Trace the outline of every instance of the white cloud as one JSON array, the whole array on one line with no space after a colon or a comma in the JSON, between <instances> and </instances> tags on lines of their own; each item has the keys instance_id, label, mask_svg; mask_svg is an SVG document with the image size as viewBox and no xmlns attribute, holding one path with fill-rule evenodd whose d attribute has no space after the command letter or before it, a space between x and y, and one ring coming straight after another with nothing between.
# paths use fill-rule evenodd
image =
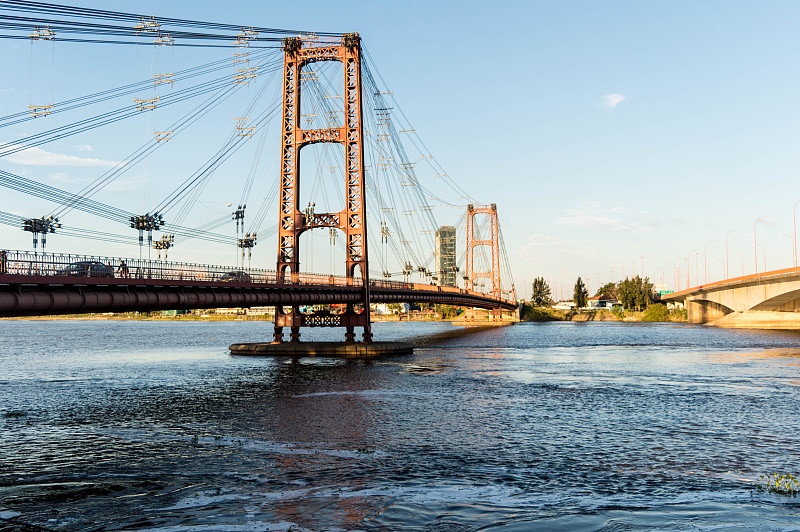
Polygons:
<instances>
[{"instance_id":1,"label":"white cloud","mask_svg":"<svg viewBox=\"0 0 800 532\"><path fill-rule=\"evenodd\" d=\"M49 152L41 148L35 147L31 147L10 155L3 157L4 160L14 163L27 166L66 166L111 167L115 166L119 162L99 159L97 158L87 158ZM0 145L4 149L14 148L14 145Z\"/></svg>"},{"instance_id":2,"label":"white cloud","mask_svg":"<svg viewBox=\"0 0 800 532\"><path fill-rule=\"evenodd\" d=\"M604 208L601 203L594 201L581 202L578 208L566 210L566 215L555 219L558 224L592 228L600 227L614 231L621 231L634 232L642 229L642 224L634 220L630 220L631 217L638 218L647 211L643 211L618 207Z\"/></svg>"},{"instance_id":3,"label":"white cloud","mask_svg":"<svg viewBox=\"0 0 800 532\"><path fill-rule=\"evenodd\" d=\"M75 146L75 149L79 151L86 151L90 152L93 151L93 147L92 146L87 144L88 145L79 145Z\"/></svg>"},{"instance_id":4,"label":"white cloud","mask_svg":"<svg viewBox=\"0 0 800 532\"><path fill-rule=\"evenodd\" d=\"M622 94L618 93L613 93L602 96L603 102L600 104L604 107L613 109L619 104L624 101L625 101L626 97Z\"/></svg>"},{"instance_id":5,"label":"white cloud","mask_svg":"<svg viewBox=\"0 0 800 532\"><path fill-rule=\"evenodd\" d=\"M568 216L560 217L555 220L562 225L571 225L581 227L605 227L615 231L625 231L635 229L634 225L625 223L617 219L606 216L602 216L589 213L584 213L574 209L569 209L567 212Z\"/></svg>"}]
</instances>

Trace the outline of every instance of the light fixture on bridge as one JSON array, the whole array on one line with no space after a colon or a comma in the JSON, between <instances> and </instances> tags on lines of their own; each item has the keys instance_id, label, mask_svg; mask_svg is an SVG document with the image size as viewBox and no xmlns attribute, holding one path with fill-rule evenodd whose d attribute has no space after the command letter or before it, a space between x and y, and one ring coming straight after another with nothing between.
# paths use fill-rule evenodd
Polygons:
<instances>
[{"instance_id":1,"label":"light fixture on bridge","mask_svg":"<svg viewBox=\"0 0 800 532\"><path fill-rule=\"evenodd\" d=\"M49 233L54 233L56 229L60 228L61 226L58 219L52 216L46 217L42 216L41 218L26 219L22 221L22 228L24 231L31 232L33 237L33 244L34 252L36 252L39 234L41 237L42 249L45 250L46 244L46 235Z\"/></svg>"},{"instance_id":2,"label":"light fixture on bridge","mask_svg":"<svg viewBox=\"0 0 800 532\"><path fill-rule=\"evenodd\" d=\"M250 263L251 257L252 248L256 245L257 241L257 233L246 233L242 238L238 239L237 245L242 251L242 267L244 263L245 250L247 250L248 268Z\"/></svg>"},{"instance_id":3,"label":"light fixture on bridge","mask_svg":"<svg viewBox=\"0 0 800 532\"><path fill-rule=\"evenodd\" d=\"M174 246L174 235L163 235L160 240L153 242L153 248L158 250L158 259L161 260L161 251L164 250L164 260L167 260L167 254L169 249Z\"/></svg>"},{"instance_id":4,"label":"light fixture on bridge","mask_svg":"<svg viewBox=\"0 0 800 532\"><path fill-rule=\"evenodd\" d=\"M141 248L144 243L144 232L148 232L148 254L153 241L152 236L152 231L160 229L164 224L163 216L160 213L157 212L153 213L148 213L141 215L130 217L130 227L138 230L139 236L140 256L141 254Z\"/></svg>"}]
</instances>

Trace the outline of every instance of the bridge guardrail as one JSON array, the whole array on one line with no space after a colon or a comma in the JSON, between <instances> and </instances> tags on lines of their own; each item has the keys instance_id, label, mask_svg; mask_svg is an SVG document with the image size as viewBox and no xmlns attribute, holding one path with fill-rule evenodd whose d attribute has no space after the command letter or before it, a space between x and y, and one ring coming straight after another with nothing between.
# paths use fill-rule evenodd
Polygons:
<instances>
[{"instance_id":1,"label":"bridge guardrail","mask_svg":"<svg viewBox=\"0 0 800 532\"><path fill-rule=\"evenodd\" d=\"M81 277L201 282L234 282L252 284L304 284L361 287L362 279L350 279L342 276L308 273L289 273L286 279L278 279L276 271L272 270L143 259L94 256L78 254L40 253L12 250L0 250L0 273L26 276ZM457 293L485 298L491 295L455 287L449 287L401 281L371 280L370 287L400 290L415 290Z\"/></svg>"}]
</instances>

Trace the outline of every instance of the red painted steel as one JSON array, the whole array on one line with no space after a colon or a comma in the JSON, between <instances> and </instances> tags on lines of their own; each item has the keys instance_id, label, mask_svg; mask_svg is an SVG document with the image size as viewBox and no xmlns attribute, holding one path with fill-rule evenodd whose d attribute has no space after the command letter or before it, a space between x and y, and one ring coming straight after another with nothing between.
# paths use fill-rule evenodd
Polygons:
<instances>
[{"instance_id":1,"label":"red painted steel","mask_svg":"<svg viewBox=\"0 0 800 532\"><path fill-rule=\"evenodd\" d=\"M499 230L496 203L488 206L477 206L468 204L467 227L466 262L466 286L470 291L474 286L474 281L478 278L490 278L492 282L492 293L497 300L502 300L500 280L499 255ZM474 249L480 245L490 246L492 259L490 272L474 272ZM491 218L491 234L489 240L475 240L474 235L474 217L479 214L488 214ZM493 309L493 317L500 318L500 308Z\"/></svg>"},{"instance_id":2,"label":"red painted steel","mask_svg":"<svg viewBox=\"0 0 800 532\"><path fill-rule=\"evenodd\" d=\"M282 133L279 213L279 235L277 269L279 280L293 279L300 270L299 251L299 238L304 231L317 227L331 227L342 230L346 234L347 250L346 276L352 284L360 280L362 288L361 311L356 313L353 304L348 304L347 311L339 323L346 328L346 342L354 342L354 326L363 327L363 340L368 343L372 338L369 306L370 292L368 262L363 143L363 124L361 90L361 50L359 34L344 34L339 42L322 42L312 37L293 37L284 40ZM300 151L303 146L321 142L339 143L345 147L346 169L346 208L339 213L305 214L300 209ZM316 61L338 61L343 64L344 80L344 126L340 128L303 130L300 124L301 83L300 79L303 66ZM280 308L276 309L274 341L283 342L283 327L291 327L291 341L298 342L300 326L315 326L315 320L303 316L296 306L289 313Z\"/></svg>"}]
</instances>

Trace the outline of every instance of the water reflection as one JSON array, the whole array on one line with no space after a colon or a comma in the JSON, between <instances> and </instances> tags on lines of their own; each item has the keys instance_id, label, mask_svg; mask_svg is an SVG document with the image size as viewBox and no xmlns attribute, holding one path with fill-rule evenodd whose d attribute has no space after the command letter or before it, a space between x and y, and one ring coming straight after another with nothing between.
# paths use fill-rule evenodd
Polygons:
<instances>
[{"instance_id":1,"label":"water reflection","mask_svg":"<svg viewBox=\"0 0 800 532\"><path fill-rule=\"evenodd\" d=\"M794 526L798 502L754 494L749 488L760 473L779 471L796 462L800 439L797 335L711 330L707 328L582 324L524 325L469 334L448 332L443 324L387 325L375 333L397 338L436 332L439 344L420 347L413 357L366 362L319 359L264 359L229 356L222 346L263 336L262 324L193 324L189 335L183 324L159 324L150 330L138 324L50 323L31 341L31 324L0 321L0 361L8 370L0 378L0 518L10 516L58 530L141 528L166 530L219 529L394 530L401 529L662 528L745 526L756 530L765 522L789 529Z\"/></svg>"}]
</instances>

